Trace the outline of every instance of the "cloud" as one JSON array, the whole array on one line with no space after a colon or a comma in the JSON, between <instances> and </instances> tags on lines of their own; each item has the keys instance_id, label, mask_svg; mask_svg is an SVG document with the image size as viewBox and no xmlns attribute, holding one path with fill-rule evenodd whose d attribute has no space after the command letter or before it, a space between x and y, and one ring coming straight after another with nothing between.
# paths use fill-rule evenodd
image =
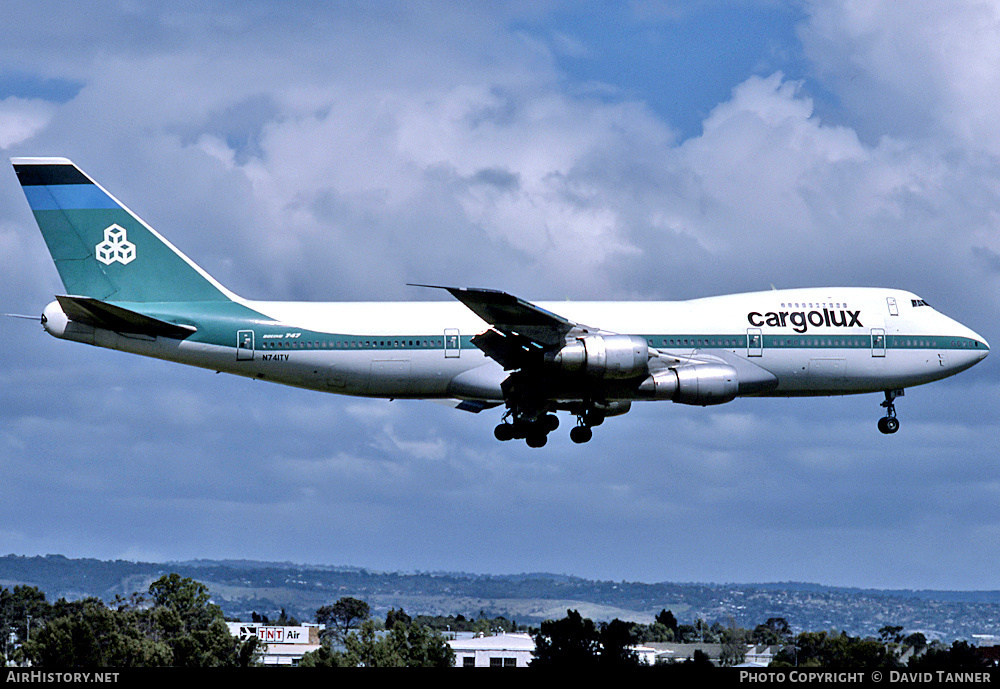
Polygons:
<instances>
[{"instance_id":1,"label":"cloud","mask_svg":"<svg viewBox=\"0 0 1000 689\"><path fill-rule=\"evenodd\" d=\"M51 103L37 99L27 99L11 96L0 100L0 148L5 150L29 140L47 125L53 116L55 108Z\"/></svg>"},{"instance_id":2,"label":"cloud","mask_svg":"<svg viewBox=\"0 0 1000 689\"><path fill-rule=\"evenodd\" d=\"M808 2L809 19L800 28L805 50L826 82L863 121L868 133L883 132L904 136L941 140L946 145L993 155L1000 153L1000 133L995 125L1000 117L1000 105L994 95L1000 86L1000 8L988 0L949 2L942 0L920 0L903 4L882 0L875 2Z\"/></svg>"}]
</instances>

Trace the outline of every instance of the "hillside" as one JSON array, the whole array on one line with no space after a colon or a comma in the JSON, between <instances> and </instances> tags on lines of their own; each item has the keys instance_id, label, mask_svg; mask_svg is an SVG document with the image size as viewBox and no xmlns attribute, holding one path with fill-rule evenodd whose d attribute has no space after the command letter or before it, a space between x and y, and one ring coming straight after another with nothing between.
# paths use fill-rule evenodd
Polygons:
<instances>
[{"instance_id":1,"label":"hillside","mask_svg":"<svg viewBox=\"0 0 1000 689\"><path fill-rule=\"evenodd\" d=\"M153 563L72 559L57 555L33 557L10 555L0 557L0 586L35 585L51 600L96 596L106 601L146 589L151 581L171 571L204 582L228 617L247 620L254 611L276 618L281 609L303 621L312 620L316 609L347 595L366 600L377 615L391 608L402 608L411 614L485 616L502 615L523 624L538 624L542 619L561 617L571 608L594 620L624 619L647 623L662 609L670 609L681 623L700 619L751 628L771 617L786 617L794 630L836 630L855 636L875 635L883 625L902 625L908 632L921 631L929 638L973 640L973 634L1000 634L1000 590L970 592L848 589L803 583L719 584L592 581L572 576L545 574L493 575L417 572L375 572L355 567L240 561L208 561Z\"/></svg>"}]
</instances>

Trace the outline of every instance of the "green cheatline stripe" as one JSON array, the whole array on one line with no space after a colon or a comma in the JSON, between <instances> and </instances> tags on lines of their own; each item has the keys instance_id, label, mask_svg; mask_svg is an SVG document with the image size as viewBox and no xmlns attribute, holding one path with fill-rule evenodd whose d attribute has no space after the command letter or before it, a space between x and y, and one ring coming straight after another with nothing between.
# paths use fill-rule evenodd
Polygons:
<instances>
[{"instance_id":1,"label":"green cheatline stripe","mask_svg":"<svg viewBox=\"0 0 1000 689\"><path fill-rule=\"evenodd\" d=\"M444 346L444 335L363 336L294 330L298 335L294 337L286 337L290 329L283 327L247 328L255 330L255 345L257 350L396 350L400 351L413 350L439 349ZM775 349L869 350L873 348L871 335L833 338L795 337L764 337L763 349ZM665 349L729 349L746 350L748 346L746 335L734 336L645 336L651 347ZM884 349L897 350L960 350L983 349L982 343L969 338L891 336L886 338ZM470 336L462 335L460 339L460 349L475 349ZM231 336L222 344L231 345Z\"/></svg>"}]
</instances>

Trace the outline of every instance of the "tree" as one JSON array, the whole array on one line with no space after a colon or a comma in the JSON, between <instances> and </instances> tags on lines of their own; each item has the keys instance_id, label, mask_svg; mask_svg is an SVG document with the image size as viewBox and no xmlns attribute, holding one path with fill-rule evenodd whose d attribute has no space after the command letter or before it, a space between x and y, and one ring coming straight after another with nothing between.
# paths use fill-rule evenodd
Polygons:
<instances>
[{"instance_id":1,"label":"tree","mask_svg":"<svg viewBox=\"0 0 1000 689\"><path fill-rule=\"evenodd\" d=\"M299 664L300 667L337 667L346 666L347 662L343 653L331 650L328 646L323 645L315 651L308 652L303 655Z\"/></svg>"},{"instance_id":2,"label":"tree","mask_svg":"<svg viewBox=\"0 0 1000 689\"><path fill-rule=\"evenodd\" d=\"M242 642L230 634L220 607L211 602L208 589L205 585L190 578L183 578L175 573L162 577L151 584L148 590L155 604L149 612L149 628L153 637L166 643L172 651L171 665L182 667L203 667L236 666L242 663L253 662L256 652L257 638Z\"/></svg>"},{"instance_id":3,"label":"tree","mask_svg":"<svg viewBox=\"0 0 1000 689\"><path fill-rule=\"evenodd\" d=\"M730 667L741 663L745 660L746 656L748 637L749 635L746 629L736 627L735 621L731 619L729 628L723 630L721 635L722 639L720 654L720 664L725 667Z\"/></svg>"},{"instance_id":4,"label":"tree","mask_svg":"<svg viewBox=\"0 0 1000 689\"><path fill-rule=\"evenodd\" d=\"M782 617L770 617L766 623L757 625L751 634L749 640L751 643L769 646L785 644L791 639L792 633L789 625L786 619Z\"/></svg>"},{"instance_id":5,"label":"tree","mask_svg":"<svg viewBox=\"0 0 1000 689\"><path fill-rule=\"evenodd\" d=\"M903 640L903 626L889 625L885 625L879 629L879 639L884 643L889 643L900 644Z\"/></svg>"},{"instance_id":6,"label":"tree","mask_svg":"<svg viewBox=\"0 0 1000 689\"><path fill-rule=\"evenodd\" d=\"M171 664L172 654L169 646L144 634L138 619L139 613L134 610L117 611L109 609L99 599L87 599L65 614L50 620L32 635L31 641L25 644L25 653L33 663L43 667L77 668L98 667L159 667Z\"/></svg>"},{"instance_id":7,"label":"tree","mask_svg":"<svg viewBox=\"0 0 1000 689\"><path fill-rule=\"evenodd\" d=\"M632 633L632 625L614 618L610 623L602 623L598 637L599 643L599 664L603 667L613 668L634 667L639 664L637 653L631 647L635 644Z\"/></svg>"},{"instance_id":8,"label":"tree","mask_svg":"<svg viewBox=\"0 0 1000 689\"><path fill-rule=\"evenodd\" d=\"M823 632L803 632L796 637L794 645L781 651L775 661L775 665L787 665L796 664L807 667L831 667L874 668L899 667L899 662L895 652L880 641L873 638L863 639L851 637L844 632L839 634Z\"/></svg>"},{"instance_id":9,"label":"tree","mask_svg":"<svg viewBox=\"0 0 1000 689\"><path fill-rule=\"evenodd\" d=\"M596 627L590 619L584 619L576 610L568 610L566 617L559 620L546 620L541 623L539 632L535 636L535 648L530 666L535 667L586 667L595 664L600 643Z\"/></svg>"},{"instance_id":10,"label":"tree","mask_svg":"<svg viewBox=\"0 0 1000 689\"><path fill-rule=\"evenodd\" d=\"M0 630L5 642L8 634L13 631L17 639L23 642L28 638L29 616L32 621L34 630L40 628L51 615L53 606L46 601L44 593L36 587L30 586L14 586L12 590L0 586ZM0 646L0 658L7 660L7 644L3 642ZM12 657L19 654L13 653Z\"/></svg>"},{"instance_id":11,"label":"tree","mask_svg":"<svg viewBox=\"0 0 1000 689\"><path fill-rule=\"evenodd\" d=\"M915 654L921 654L928 644L925 634L918 632L914 632L903 639L903 644L904 648L911 648Z\"/></svg>"},{"instance_id":12,"label":"tree","mask_svg":"<svg viewBox=\"0 0 1000 689\"><path fill-rule=\"evenodd\" d=\"M391 608L386 615L385 626L387 629L391 629L395 626L396 622L402 622L406 624L412 623L412 619L402 608L397 611L395 608Z\"/></svg>"},{"instance_id":13,"label":"tree","mask_svg":"<svg viewBox=\"0 0 1000 689\"><path fill-rule=\"evenodd\" d=\"M361 625L360 629L347 635L344 639L345 651L338 657L336 653L330 654L337 665L353 667L451 667L454 663L454 654L450 646L438 632L433 631L422 625L397 621L388 634L378 635L375 621L368 617Z\"/></svg>"},{"instance_id":14,"label":"tree","mask_svg":"<svg viewBox=\"0 0 1000 689\"><path fill-rule=\"evenodd\" d=\"M922 655L912 658L906 666L914 668L930 670L973 669L987 667L988 663L977 651L975 646L970 645L965 641L954 641L950 648L933 646Z\"/></svg>"},{"instance_id":15,"label":"tree","mask_svg":"<svg viewBox=\"0 0 1000 689\"><path fill-rule=\"evenodd\" d=\"M183 578L175 573L163 576L149 585L149 592L156 606L172 613L173 617L168 623L176 623L178 631L185 633L209 627L213 621L223 619L221 608L211 602L207 586L190 578Z\"/></svg>"},{"instance_id":16,"label":"tree","mask_svg":"<svg viewBox=\"0 0 1000 689\"><path fill-rule=\"evenodd\" d=\"M535 667L607 667L618 668L638 665L638 656L632 648L635 643L632 624L616 619L598 626L591 620L584 618L576 610L568 610L565 618L558 620L547 620L541 623L539 632L534 636L536 646L530 666Z\"/></svg>"},{"instance_id":17,"label":"tree","mask_svg":"<svg viewBox=\"0 0 1000 689\"><path fill-rule=\"evenodd\" d=\"M655 617L655 622L661 624L671 630L676 636L678 629L678 623L675 617L671 611L664 609Z\"/></svg>"},{"instance_id":18,"label":"tree","mask_svg":"<svg viewBox=\"0 0 1000 689\"><path fill-rule=\"evenodd\" d=\"M681 643L693 643L700 640L700 635L698 630L694 625L684 624L678 625L675 640Z\"/></svg>"},{"instance_id":19,"label":"tree","mask_svg":"<svg viewBox=\"0 0 1000 689\"><path fill-rule=\"evenodd\" d=\"M351 597L342 597L332 605L320 607L316 613L316 622L325 625L327 634L337 641L342 642L351 630L357 627L363 621L370 617L370 607L367 602Z\"/></svg>"},{"instance_id":20,"label":"tree","mask_svg":"<svg viewBox=\"0 0 1000 689\"><path fill-rule=\"evenodd\" d=\"M62 599L51 605L44 601L44 594L37 590L15 588L15 594L0 589L0 615L13 615L12 623L27 610L31 610L32 620L30 640L26 640L21 649L25 660L43 667L144 667L177 666L196 667L253 665L259 661L260 645L256 638L243 642L230 634L219 607L211 603L207 587L196 581L172 573L154 581L148 591L154 605L143 595L117 596L111 608L97 598L68 602Z\"/></svg>"}]
</instances>

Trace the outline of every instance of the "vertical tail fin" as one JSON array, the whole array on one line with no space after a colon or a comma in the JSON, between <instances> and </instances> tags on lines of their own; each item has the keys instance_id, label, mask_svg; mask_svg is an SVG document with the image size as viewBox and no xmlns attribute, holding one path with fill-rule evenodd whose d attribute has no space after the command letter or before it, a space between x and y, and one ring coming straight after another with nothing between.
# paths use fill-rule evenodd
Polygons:
<instances>
[{"instance_id":1,"label":"vertical tail fin","mask_svg":"<svg viewBox=\"0 0 1000 689\"><path fill-rule=\"evenodd\" d=\"M74 165L66 158L13 158L12 164L68 294L108 301L137 302L224 301L234 298L232 294Z\"/></svg>"}]
</instances>

